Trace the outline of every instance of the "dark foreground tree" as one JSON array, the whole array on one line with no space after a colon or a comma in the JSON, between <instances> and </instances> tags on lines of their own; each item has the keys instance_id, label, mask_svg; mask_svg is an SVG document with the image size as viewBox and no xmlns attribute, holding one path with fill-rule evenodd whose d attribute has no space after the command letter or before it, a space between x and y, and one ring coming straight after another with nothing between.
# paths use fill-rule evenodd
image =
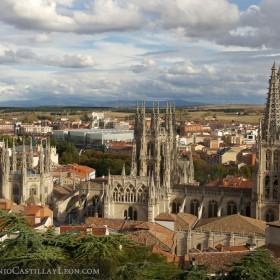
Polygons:
<instances>
[{"instance_id":1,"label":"dark foreground tree","mask_svg":"<svg viewBox=\"0 0 280 280\"><path fill-rule=\"evenodd\" d=\"M230 272L224 279L229 280L276 280L280 280L280 270L279 266L274 263L272 256L270 251L266 249L257 249L247 254L245 254L240 263L235 263L232 270Z\"/></svg>"},{"instance_id":2,"label":"dark foreground tree","mask_svg":"<svg viewBox=\"0 0 280 280\"><path fill-rule=\"evenodd\" d=\"M165 257L151 252L150 248L145 247L135 244L124 236L117 234L112 234L108 236L95 236L80 232L72 231L57 235L52 228L45 233L40 233L28 225L28 224L21 216L14 214L8 214L0 210L0 230L1 236L4 240L0 244L0 279L53 279L57 280L88 279L111 279L115 280L130 279L167 279L174 274L178 272L177 268L167 262ZM21 274L30 270L38 270L46 273L40 276L36 273ZM4 273L14 268L16 273ZM76 271L80 272L85 271L90 273L73 273Z\"/></svg>"}]
</instances>

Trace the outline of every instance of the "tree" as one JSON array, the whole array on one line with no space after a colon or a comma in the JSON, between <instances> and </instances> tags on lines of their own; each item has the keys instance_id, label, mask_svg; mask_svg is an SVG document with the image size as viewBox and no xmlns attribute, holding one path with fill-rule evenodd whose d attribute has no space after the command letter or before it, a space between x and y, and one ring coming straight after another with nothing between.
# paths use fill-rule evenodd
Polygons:
<instances>
[{"instance_id":1,"label":"tree","mask_svg":"<svg viewBox=\"0 0 280 280\"><path fill-rule=\"evenodd\" d=\"M219 164L215 164L212 168L211 173L211 179L220 179L226 177L228 175L228 171L227 170L223 165Z\"/></svg>"},{"instance_id":2,"label":"tree","mask_svg":"<svg viewBox=\"0 0 280 280\"><path fill-rule=\"evenodd\" d=\"M266 249L257 249L244 255L240 263L233 263L233 269L229 273L224 279L229 280L247 280L245 279L252 280L269 280L280 279L280 268L274 262L270 251Z\"/></svg>"},{"instance_id":3,"label":"tree","mask_svg":"<svg viewBox=\"0 0 280 280\"><path fill-rule=\"evenodd\" d=\"M89 121L92 119L88 116L87 112L84 112L81 116L80 118L81 120L87 122L85 121Z\"/></svg>"},{"instance_id":4,"label":"tree","mask_svg":"<svg viewBox=\"0 0 280 280\"><path fill-rule=\"evenodd\" d=\"M79 154L74 144L67 142L59 142L57 145L57 152L59 156L59 163L62 164L66 164L75 163L79 162Z\"/></svg>"},{"instance_id":5,"label":"tree","mask_svg":"<svg viewBox=\"0 0 280 280\"><path fill-rule=\"evenodd\" d=\"M171 279L176 280L209 280L214 278L210 278L207 274L207 267L202 265L194 265L187 271L181 272L176 275Z\"/></svg>"},{"instance_id":6,"label":"tree","mask_svg":"<svg viewBox=\"0 0 280 280\"><path fill-rule=\"evenodd\" d=\"M253 168L254 167L247 165L245 165L241 167L240 170L241 175L246 178L252 178Z\"/></svg>"},{"instance_id":7,"label":"tree","mask_svg":"<svg viewBox=\"0 0 280 280\"><path fill-rule=\"evenodd\" d=\"M1 223L0 231L2 234L12 233L12 238L5 239L0 245L0 269L15 267L19 269L52 269L64 271L64 269L79 270L90 268L94 268L99 269L100 275L79 275L73 274L57 275L53 274L49 275L44 275L43 279L58 279L62 280L87 279L110 279L114 280L129 279L168 279L173 275L178 274L178 269L171 264L167 263L166 257L151 252L151 248L141 246L136 244L124 235L116 234L112 234L108 236L99 236L89 235L83 232L69 231L62 234L56 235L53 229L49 229L44 233L40 233L27 224L24 218L16 214L10 214L2 211L0 218ZM38 279L38 275L19 275L9 274L5 275L1 274L1 279Z\"/></svg>"}]
</instances>

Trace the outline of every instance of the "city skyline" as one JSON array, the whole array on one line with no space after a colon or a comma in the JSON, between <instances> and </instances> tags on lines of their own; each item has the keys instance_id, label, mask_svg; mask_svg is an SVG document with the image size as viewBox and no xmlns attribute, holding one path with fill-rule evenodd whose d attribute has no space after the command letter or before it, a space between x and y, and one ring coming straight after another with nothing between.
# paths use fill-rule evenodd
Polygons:
<instances>
[{"instance_id":1,"label":"city skyline","mask_svg":"<svg viewBox=\"0 0 280 280\"><path fill-rule=\"evenodd\" d=\"M14 0L2 0L0 4L0 33L2 39L0 45L0 102L15 101L36 102L41 105L52 100L63 100L65 105L85 102L89 105L100 102L123 100L133 101L138 99L155 100L170 100L179 99L191 102L218 104L240 103L247 104L265 103L270 69L274 61L279 65L280 32L278 28L280 19L277 13L280 7L280 2L275 0L250 1L218 0L207 1L203 0L192 1L186 0L169 1L165 0L152 0L145 2L137 0L126 1L100 0L39 0L35 2L31 0L18 1Z\"/></svg>"}]
</instances>

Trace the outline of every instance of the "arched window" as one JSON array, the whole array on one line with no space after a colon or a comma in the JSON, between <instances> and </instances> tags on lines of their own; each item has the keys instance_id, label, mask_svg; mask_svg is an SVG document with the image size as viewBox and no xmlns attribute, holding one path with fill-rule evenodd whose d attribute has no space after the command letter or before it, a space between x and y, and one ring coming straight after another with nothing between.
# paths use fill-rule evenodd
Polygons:
<instances>
[{"instance_id":1,"label":"arched window","mask_svg":"<svg viewBox=\"0 0 280 280\"><path fill-rule=\"evenodd\" d=\"M265 178L265 198L269 198L270 192L270 178L271 177L267 176Z\"/></svg>"},{"instance_id":2,"label":"arched window","mask_svg":"<svg viewBox=\"0 0 280 280\"><path fill-rule=\"evenodd\" d=\"M209 218L213 217L217 217L218 208L218 204L217 202L213 200L214 201L210 201L209 203L208 212L208 216Z\"/></svg>"},{"instance_id":3,"label":"arched window","mask_svg":"<svg viewBox=\"0 0 280 280\"><path fill-rule=\"evenodd\" d=\"M279 167L279 150L275 150L273 154L273 161L274 171L278 171Z\"/></svg>"},{"instance_id":4,"label":"arched window","mask_svg":"<svg viewBox=\"0 0 280 280\"><path fill-rule=\"evenodd\" d=\"M119 195L118 193L119 199L118 201L120 201L124 202L124 192L123 188L120 188L119 191Z\"/></svg>"},{"instance_id":5,"label":"arched window","mask_svg":"<svg viewBox=\"0 0 280 280\"><path fill-rule=\"evenodd\" d=\"M245 211L246 211L246 215L247 217L251 217L251 205L250 204L251 203L247 204Z\"/></svg>"},{"instance_id":6,"label":"arched window","mask_svg":"<svg viewBox=\"0 0 280 280\"><path fill-rule=\"evenodd\" d=\"M179 212L181 204L179 202L175 201L172 203L172 213L177 214Z\"/></svg>"},{"instance_id":7,"label":"arched window","mask_svg":"<svg viewBox=\"0 0 280 280\"><path fill-rule=\"evenodd\" d=\"M30 191L30 196L35 195L37 195L37 187L35 186L31 186Z\"/></svg>"},{"instance_id":8,"label":"arched window","mask_svg":"<svg viewBox=\"0 0 280 280\"><path fill-rule=\"evenodd\" d=\"M142 202L143 196L143 192L142 188L140 188L137 193L137 200L138 202Z\"/></svg>"},{"instance_id":9,"label":"arched window","mask_svg":"<svg viewBox=\"0 0 280 280\"><path fill-rule=\"evenodd\" d=\"M266 214L266 222L271 222L275 220L275 216L273 211L272 210L268 210Z\"/></svg>"},{"instance_id":10,"label":"arched window","mask_svg":"<svg viewBox=\"0 0 280 280\"><path fill-rule=\"evenodd\" d=\"M19 186L18 185L14 185L13 188L13 195L19 195Z\"/></svg>"},{"instance_id":11,"label":"arched window","mask_svg":"<svg viewBox=\"0 0 280 280\"><path fill-rule=\"evenodd\" d=\"M192 200L191 202L190 209L190 213L194 215L198 216L199 202L198 200Z\"/></svg>"},{"instance_id":12,"label":"arched window","mask_svg":"<svg viewBox=\"0 0 280 280\"><path fill-rule=\"evenodd\" d=\"M266 170L270 170L271 168L271 152L272 151L268 150L266 152Z\"/></svg>"},{"instance_id":13,"label":"arched window","mask_svg":"<svg viewBox=\"0 0 280 280\"><path fill-rule=\"evenodd\" d=\"M123 201L127 202L130 202L130 189L128 188L126 188L125 193L125 200Z\"/></svg>"},{"instance_id":14,"label":"arched window","mask_svg":"<svg viewBox=\"0 0 280 280\"><path fill-rule=\"evenodd\" d=\"M125 219L132 220L137 220L137 211L130 206L128 209L128 216L126 216L127 218Z\"/></svg>"},{"instance_id":15,"label":"arched window","mask_svg":"<svg viewBox=\"0 0 280 280\"><path fill-rule=\"evenodd\" d=\"M227 211L227 215L230 215L237 214L237 205L234 201L230 201L229 203L228 201Z\"/></svg>"},{"instance_id":16,"label":"arched window","mask_svg":"<svg viewBox=\"0 0 280 280\"><path fill-rule=\"evenodd\" d=\"M276 176L274 176L273 181L273 198L276 199L277 199L278 195L278 177Z\"/></svg>"},{"instance_id":17,"label":"arched window","mask_svg":"<svg viewBox=\"0 0 280 280\"><path fill-rule=\"evenodd\" d=\"M266 161L270 161L271 159L271 152L272 151L268 150L266 152Z\"/></svg>"}]
</instances>

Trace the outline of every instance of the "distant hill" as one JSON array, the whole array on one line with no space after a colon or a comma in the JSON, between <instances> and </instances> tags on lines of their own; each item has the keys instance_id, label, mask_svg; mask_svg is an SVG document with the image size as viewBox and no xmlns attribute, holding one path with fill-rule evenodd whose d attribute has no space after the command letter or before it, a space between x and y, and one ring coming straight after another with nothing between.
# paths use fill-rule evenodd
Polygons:
<instances>
[{"instance_id":1,"label":"distant hill","mask_svg":"<svg viewBox=\"0 0 280 280\"><path fill-rule=\"evenodd\" d=\"M137 102L136 100L129 100L99 101L92 98L85 97L79 96L71 96L71 98L66 98L62 96L57 96L55 97L46 97L38 99L26 100L12 100L0 102L0 107L29 107L50 106L54 106L65 107L69 106L102 107L134 107ZM153 106L153 102L156 106L159 103L161 107L166 106L167 102L175 103L176 106L191 106L208 105L205 103L187 101L180 99L174 99L176 100L154 101L156 102L150 101L145 101L146 106ZM141 104L141 99L137 101Z\"/></svg>"}]
</instances>

